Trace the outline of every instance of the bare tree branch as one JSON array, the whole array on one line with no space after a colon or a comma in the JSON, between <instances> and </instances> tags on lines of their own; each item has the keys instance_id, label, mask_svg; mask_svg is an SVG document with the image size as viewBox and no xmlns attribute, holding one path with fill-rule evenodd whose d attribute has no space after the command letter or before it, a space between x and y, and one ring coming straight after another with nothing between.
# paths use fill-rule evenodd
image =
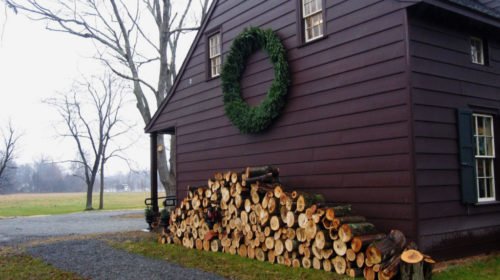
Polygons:
<instances>
[{"instance_id":1,"label":"bare tree branch","mask_svg":"<svg viewBox=\"0 0 500 280\"><path fill-rule=\"evenodd\" d=\"M151 107L145 95L150 94L154 95L155 109L163 102L172 86L177 74L177 53L180 39L182 34L198 30L194 23L188 23L188 15L193 11L193 0L182 1L168 0L111 0L107 1L91 0L54 0L50 2L44 2L40 0L3 0L12 11L23 14L35 20L44 21L48 30L69 34L80 38L91 39L94 43L100 58L111 71L120 77L131 82L137 108L145 124L150 122L152 115ZM167 192L173 193L175 189L175 172L168 167L166 153L161 153L158 158L159 173L161 181ZM155 61L158 68L158 78L156 86L146 78L140 75L139 68L144 65ZM203 18L207 12L210 0L199 0L194 2L200 5L199 9ZM155 34L149 34L151 22L157 29ZM163 145L164 140L161 134L158 138L158 144ZM170 156L171 166L175 166L174 162L175 157ZM175 141L175 137L171 137L171 146ZM175 147L172 147L170 154L175 153Z\"/></svg>"},{"instance_id":2,"label":"bare tree branch","mask_svg":"<svg viewBox=\"0 0 500 280\"><path fill-rule=\"evenodd\" d=\"M10 120L6 129L1 129L0 131L2 135L2 146L0 152L0 190L3 189L4 184L3 183L5 175L5 171L9 168L13 167L13 163L15 158L15 154L17 147L17 143L20 137L20 135L15 130Z\"/></svg>"}]
</instances>

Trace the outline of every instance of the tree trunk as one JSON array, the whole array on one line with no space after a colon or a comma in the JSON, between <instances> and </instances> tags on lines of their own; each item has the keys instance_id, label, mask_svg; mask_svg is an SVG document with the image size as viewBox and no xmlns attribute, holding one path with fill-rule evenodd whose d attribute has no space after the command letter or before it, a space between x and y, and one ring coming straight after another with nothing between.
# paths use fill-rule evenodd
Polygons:
<instances>
[{"instance_id":1,"label":"tree trunk","mask_svg":"<svg viewBox=\"0 0 500 280\"><path fill-rule=\"evenodd\" d=\"M103 205L103 199L104 181L104 167L105 163L103 159L101 162L100 183L100 189L99 206L99 210L101 210L104 208Z\"/></svg>"},{"instance_id":2,"label":"tree trunk","mask_svg":"<svg viewBox=\"0 0 500 280\"><path fill-rule=\"evenodd\" d=\"M87 190L86 205L85 210L93 210L92 203L93 186L93 182L89 183L87 183Z\"/></svg>"}]
</instances>

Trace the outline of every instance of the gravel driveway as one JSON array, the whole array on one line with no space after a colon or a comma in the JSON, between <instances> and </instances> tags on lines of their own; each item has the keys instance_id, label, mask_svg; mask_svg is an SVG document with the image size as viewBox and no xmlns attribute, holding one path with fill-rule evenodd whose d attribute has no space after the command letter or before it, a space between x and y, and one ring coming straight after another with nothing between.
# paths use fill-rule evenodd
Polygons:
<instances>
[{"instance_id":1,"label":"gravel driveway","mask_svg":"<svg viewBox=\"0 0 500 280\"><path fill-rule=\"evenodd\" d=\"M66 241L38 246L29 249L28 252L33 255L42 259L60 269L67 271L71 271L84 277L94 279L146 279L150 280L161 279L191 279L195 280L206 279L224 279L213 274L194 269L186 268L160 260L155 260L112 248L102 241L94 240L78 240L76 241Z\"/></svg>"},{"instance_id":2,"label":"gravel driveway","mask_svg":"<svg viewBox=\"0 0 500 280\"><path fill-rule=\"evenodd\" d=\"M21 241L27 239L45 237L86 234L116 232L139 230L147 228L147 224L142 216L143 210L126 210L122 211L91 211L60 215L43 216L21 217L9 218L0 220L0 244ZM125 216L139 216L136 218L130 218Z\"/></svg>"},{"instance_id":3,"label":"gravel driveway","mask_svg":"<svg viewBox=\"0 0 500 280\"><path fill-rule=\"evenodd\" d=\"M175 264L160 260L156 260L113 248L101 240L89 239L63 239L63 241L49 242L36 242L26 249L27 253L39 258L64 271L70 271L86 278L95 279L191 279L224 279L214 274L195 269L185 268ZM136 210L132 211L95 211L62 215L27 217L0 219L0 246L16 246L22 244L29 244L28 240L39 239L43 240L52 237L118 232L137 231L147 227L143 217L143 210Z\"/></svg>"}]
</instances>

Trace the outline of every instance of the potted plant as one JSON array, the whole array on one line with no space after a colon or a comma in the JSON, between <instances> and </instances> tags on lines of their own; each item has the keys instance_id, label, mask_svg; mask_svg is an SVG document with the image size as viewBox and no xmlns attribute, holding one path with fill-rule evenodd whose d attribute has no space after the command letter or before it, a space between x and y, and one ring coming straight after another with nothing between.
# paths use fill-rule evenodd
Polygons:
<instances>
[{"instance_id":1,"label":"potted plant","mask_svg":"<svg viewBox=\"0 0 500 280\"><path fill-rule=\"evenodd\" d=\"M165 207L160 213L160 226L163 227L164 231L167 232L168 230L169 223L170 217L170 211L168 211Z\"/></svg>"},{"instance_id":2,"label":"potted plant","mask_svg":"<svg viewBox=\"0 0 500 280\"><path fill-rule=\"evenodd\" d=\"M155 214L152 208L152 207L147 206L145 209L145 219L148 224L148 230L151 231L153 229L151 225L154 222L155 218Z\"/></svg>"}]
</instances>

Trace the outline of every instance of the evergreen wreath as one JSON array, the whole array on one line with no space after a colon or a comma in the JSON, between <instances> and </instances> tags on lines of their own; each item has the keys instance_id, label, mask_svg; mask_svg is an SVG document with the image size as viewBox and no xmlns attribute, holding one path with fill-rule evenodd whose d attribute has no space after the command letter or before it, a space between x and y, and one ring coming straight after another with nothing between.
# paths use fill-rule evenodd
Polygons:
<instances>
[{"instance_id":1,"label":"evergreen wreath","mask_svg":"<svg viewBox=\"0 0 500 280\"><path fill-rule=\"evenodd\" d=\"M234 125L243 133L255 133L263 130L268 127L279 114L284 105L288 87L290 83L289 74L289 69L286 57L286 51L279 38L271 29L263 30L256 27L251 27L246 29L235 38L221 73L222 86L223 92L225 113ZM269 56L274 68L274 79L270 87L264 100L257 106L252 107L245 102L241 96L241 90L240 81L245 69L247 58L253 53L260 49L265 50Z\"/></svg>"}]
</instances>

